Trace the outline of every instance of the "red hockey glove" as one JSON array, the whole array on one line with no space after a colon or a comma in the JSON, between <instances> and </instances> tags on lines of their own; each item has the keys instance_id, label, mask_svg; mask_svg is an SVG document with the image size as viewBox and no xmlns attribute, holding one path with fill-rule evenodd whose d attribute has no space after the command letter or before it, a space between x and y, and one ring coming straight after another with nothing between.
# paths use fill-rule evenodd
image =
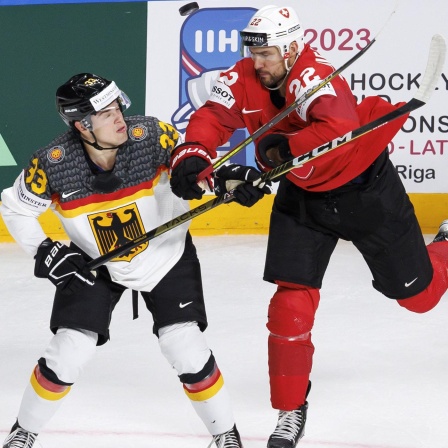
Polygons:
<instances>
[{"instance_id":1,"label":"red hockey glove","mask_svg":"<svg viewBox=\"0 0 448 448\"><path fill-rule=\"evenodd\" d=\"M283 134L270 134L263 138L258 144L257 151L262 162L267 166L274 168L292 159L293 157L290 150L288 139Z\"/></svg>"},{"instance_id":2,"label":"red hockey glove","mask_svg":"<svg viewBox=\"0 0 448 448\"><path fill-rule=\"evenodd\" d=\"M266 195L271 193L271 182L267 181L261 188L253 185L253 182L259 179L261 175L259 171L252 167L234 164L221 166L215 173L215 193L218 197L233 189L234 200L241 205L248 207L252 206Z\"/></svg>"},{"instance_id":3,"label":"red hockey glove","mask_svg":"<svg viewBox=\"0 0 448 448\"><path fill-rule=\"evenodd\" d=\"M53 242L49 237L40 244L35 257L35 264L34 275L39 278L48 278L56 287L62 293L69 294L87 285L92 286L95 281L95 277L87 267L87 263L81 254L75 251L58 241Z\"/></svg>"},{"instance_id":4,"label":"red hockey glove","mask_svg":"<svg viewBox=\"0 0 448 448\"><path fill-rule=\"evenodd\" d=\"M197 177L199 173L211 166L211 159L205 147L198 143L184 143L175 148L171 156L171 176L170 183L173 193L177 196L187 200L194 199L201 199L205 191L197 183ZM205 176L204 180L212 192L213 184L212 174Z\"/></svg>"}]
</instances>

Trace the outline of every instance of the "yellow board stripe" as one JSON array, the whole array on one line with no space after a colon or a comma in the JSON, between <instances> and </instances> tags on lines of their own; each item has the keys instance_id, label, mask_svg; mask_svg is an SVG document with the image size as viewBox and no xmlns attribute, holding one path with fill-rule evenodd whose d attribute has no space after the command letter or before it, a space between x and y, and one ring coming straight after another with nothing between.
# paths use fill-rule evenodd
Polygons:
<instances>
[{"instance_id":1,"label":"yellow board stripe","mask_svg":"<svg viewBox=\"0 0 448 448\"><path fill-rule=\"evenodd\" d=\"M71 388L69 385L64 391L59 393L55 392L52 392L44 388L39 384L35 375L34 372L32 373L30 381L32 386L37 395L42 398L51 401L56 401L61 399L66 395L68 394Z\"/></svg>"},{"instance_id":2,"label":"yellow board stripe","mask_svg":"<svg viewBox=\"0 0 448 448\"><path fill-rule=\"evenodd\" d=\"M226 204L194 218L191 225L190 229L193 236L211 235L258 234L267 235L269 228L269 220L273 202L276 196L272 194L266 196L251 208L242 207L235 203ZM441 222L447 218L445 212L448 208L448 193L409 193L410 198L414 205L417 217L423 233L435 235ZM65 240L69 239L56 215L49 210L39 217L39 221L47 235L52 239ZM0 242L14 242L0 215ZM211 200L212 196L204 195L202 199L191 201L192 208Z\"/></svg>"},{"instance_id":3,"label":"yellow board stripe","mask_svg":"<svg viewBox=\"0 0 448 448\"><path fill-rule=\"evenodd\" d=\"M202 391L196 392L189 392L185 387L184 390L189 399L193 401L205 401L216 395L223 386L224 382L222 375L221 374L217 381L210 387Z\"/></svg>"}]
</instances>

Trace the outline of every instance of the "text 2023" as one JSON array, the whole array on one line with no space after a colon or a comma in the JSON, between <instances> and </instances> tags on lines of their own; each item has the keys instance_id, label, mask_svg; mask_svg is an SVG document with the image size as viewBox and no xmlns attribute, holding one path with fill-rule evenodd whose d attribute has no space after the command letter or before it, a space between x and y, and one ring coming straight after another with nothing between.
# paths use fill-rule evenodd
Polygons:
<instances>
[{"instance_id":1,"label":"text 2023","mask_svg":"<svg viewBox=\"0 0 448 448\"><path fill-rule=\"evenodd\" d=\"M336 49L342 51L353 50L355 49L360 50L370 43L371 39L371 34L369 29L365 28L354 30L347 28L343 28L338 31L328 28L326 28L320 31L310 28L305 31L305 41L313 47L316 47L325 51L330 51Z\"/></svg>"}]
</instances>

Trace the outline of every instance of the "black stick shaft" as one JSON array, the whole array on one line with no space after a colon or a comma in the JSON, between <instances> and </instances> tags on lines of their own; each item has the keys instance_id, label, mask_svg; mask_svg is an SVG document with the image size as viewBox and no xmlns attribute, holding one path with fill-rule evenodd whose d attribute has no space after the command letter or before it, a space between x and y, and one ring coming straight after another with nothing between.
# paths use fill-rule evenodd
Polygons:
<instances>
[{"instance_id":1,"label":"black stick shaft","mask_svg":"<svg viewBox=\"0 0 448 448\"><path fill-rule=\"evenodd\" d=\"M274 179L330 151L340 147L385 124L408 113L426 103L414 98L399 108L379 118L343 135L312 150L307 153L293 159L262 175L259 183ZM163 224L141 236L95 259L88 263L88 269L93 270L107 262L126 253L141 244L151 240L184 223L213 209L222 204L232 201L234 197L232 191L224 195L207 202Z\"/></svg>"}]
</instances>

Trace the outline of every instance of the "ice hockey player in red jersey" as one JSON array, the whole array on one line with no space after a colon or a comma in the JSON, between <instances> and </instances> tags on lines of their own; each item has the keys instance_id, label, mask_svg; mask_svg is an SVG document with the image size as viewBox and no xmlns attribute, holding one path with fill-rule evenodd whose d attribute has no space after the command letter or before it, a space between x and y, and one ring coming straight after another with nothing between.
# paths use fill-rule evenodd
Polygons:
<instances>
[{"instance_id":1,"label":"ice hockey player in red jersey","mask_svg":"<svg viewBox=\"0 0 448 448\"><path fill-rule=\"evenodd\" d=\"M87 262L141 235L188 210L189 204L171 193L169 178L170 151L176 146L179 135L172 126L153 117L136 115L124 118L123 113L130 105L129 99L114 82L91 73L82 73L73 77L56 90L56 103L59 114L70 129L33 154L28 165L18 177L13 186L3 190L1 211L4 222L13 237L35 260L35 276L48 279L57 287L49 326L54 335L33 371L18 412L17 419L2 448L31 448L35 443L37 436L60 407L86 364L96 352L96 347L109 341L109 325L114 308L127 288L140 292L154 319L153 333L157 336L161 352L176 371L185 392L218 448L237 448L242 446L234 420L229 397L220 370L203 334L207 326L200 266L187 225L181 225L148 243L143 244L98 268L95 276L87 267ZM70 246L48 239L36 218L49 208L56 213L71 241Z\"/></svg>"},{"instance_id":2,"label":"ice hockey player in red jersey","mask_svg":"<svg viewBox=\"0 0 448 448\"><path fill-rule=\"evenodd\" d=\"M291 171L280 179L271 215L264 279L278 286L268 308L268 348L271 401L273 408L279 410L278 423L268 441L267 448L294 448L304 433L314 349L311 336L323 278L331 256L339 239L351 241L362 254L372 273L374 288L403 307L417 313L429 311L436 305L447 288L448 221L443 223L434 242L426 247L413 207L388 156L387 145L400 129L407 117L403 117L304 165ZM252 134L335 70L330 63L304 41L304 28L296 12L289 6L266 6L255 13L247 26L240 34L244 58L220 74L207 102L192 115L186 130L185 143L174 150L171 162L172 172L171 184L174 194L187 199L199 199L204 191L195 181L198 174L208 167L217 155L216 148L224 144L236 129L245 128ZM339 75L256 141L256 162L259 169L267 171L383 115L404 103L393 105L376 96L366 98L358 104L346 81ZM220 168L206 180L222 195L227 180L247 181L235 189L235 201L250 207L265 194L251 183L261 175L255 168L229 164Z\"/></svg>"}]
</instances>

